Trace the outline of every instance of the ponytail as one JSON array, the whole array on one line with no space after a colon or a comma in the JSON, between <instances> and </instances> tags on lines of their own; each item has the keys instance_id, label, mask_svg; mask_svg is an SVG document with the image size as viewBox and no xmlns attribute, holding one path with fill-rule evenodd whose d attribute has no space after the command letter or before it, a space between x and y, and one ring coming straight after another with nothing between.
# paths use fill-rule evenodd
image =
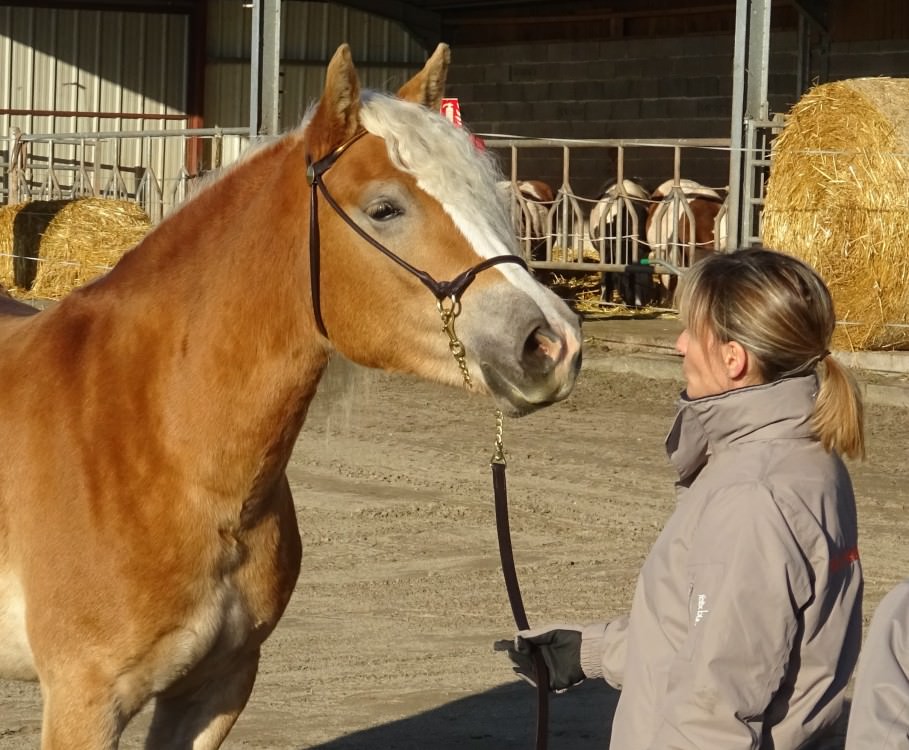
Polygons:
<instances>
[{"instance_id":1,"label":"ponytail","mask_svg":"<svg viewBox=\"0 0 909 750\"><path fill-rule=\"evenodd\" d=\"M863 414L863 405L858 385L851 371L831 356L827 356L818 370L819 388L811 424L814 430L825 449L836 452L850 458L865 458L865 448Z\"/></svg>"}]
</instances>

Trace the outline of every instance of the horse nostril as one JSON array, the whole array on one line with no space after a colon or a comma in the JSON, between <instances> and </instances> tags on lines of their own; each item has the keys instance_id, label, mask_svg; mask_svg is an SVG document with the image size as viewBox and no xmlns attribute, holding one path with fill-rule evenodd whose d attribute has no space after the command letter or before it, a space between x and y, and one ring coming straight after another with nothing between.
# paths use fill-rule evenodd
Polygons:
<instances>
[{"instance_id":1,"label":"horse nostril","mask_svg":"<svg viewBox=\"0 0 909 750\"><path fill-rule=\"evenodd\" d=\"M545 373L552 369L561 359L563 350L563 342L549 327L537 327L525 340L522 356L522 364L527 371L541 373Z\"/></svg>"}]
</instances>

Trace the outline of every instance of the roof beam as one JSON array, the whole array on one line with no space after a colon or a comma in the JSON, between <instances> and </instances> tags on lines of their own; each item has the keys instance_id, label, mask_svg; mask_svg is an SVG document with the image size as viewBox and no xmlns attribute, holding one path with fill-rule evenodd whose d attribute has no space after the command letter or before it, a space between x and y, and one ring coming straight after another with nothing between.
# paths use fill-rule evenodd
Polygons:
<instances>
[{"instance_id":1,"label":"roof beam","mask_svg":"<svg viewBox=\"0 0 909 750\"><path fill-rule=\"evenodd\" d=\"M196 12L199 4L198 0L3 0L0 6L65 9L78 10L100 10L130 12L159 13L188 14Z\"/></svg>"}]
</instances>

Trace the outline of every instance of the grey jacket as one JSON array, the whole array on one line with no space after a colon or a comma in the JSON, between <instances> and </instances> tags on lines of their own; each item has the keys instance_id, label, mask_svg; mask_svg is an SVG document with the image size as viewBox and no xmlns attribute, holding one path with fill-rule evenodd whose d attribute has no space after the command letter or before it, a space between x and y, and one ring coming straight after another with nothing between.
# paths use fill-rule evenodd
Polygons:
<instances>
[{"instance_id":1,"label":"grey jacket","mask_svg":"<svg viewBox=\"0 0 909 750\"><path fill-rule=\"evenodd\" d=\"M855 501L850 478L840 458L825 451L809 427L818 382L813 374L690 401L683 399L666 443L669 458L678 471L676 508L646 559L639 576L630 614L609 623L586 626L582 640L582 666L587 677L601 676L622 691L612 729L611 750L797 750L828 728L842 712L845 688L856 663L861 637L862 572L858 557Z\"/></svg>"},{"instance_id":2,"label":"grey jacket","mask_svg":"<svg viewBox=\"0 0 909 750\"><path fill-rule=\"evenodd\" d=\"M909 578L898 585L885 596L875 611L863 647L856 679L845 746L846 750L909 750Z\"/></svg>"}]
</instances>

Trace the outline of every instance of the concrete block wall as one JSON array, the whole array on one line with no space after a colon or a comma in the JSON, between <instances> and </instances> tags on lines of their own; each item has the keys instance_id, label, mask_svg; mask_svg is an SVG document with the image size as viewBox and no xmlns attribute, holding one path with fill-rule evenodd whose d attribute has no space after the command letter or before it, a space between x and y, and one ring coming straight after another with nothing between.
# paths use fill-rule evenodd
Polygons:
<instances>
[{"instance_id":1,"label":"concrete block wall","mask_svg":"<svg viewBox=\"0 0 909 750\"><path fill-rule=\"evenodd\" d=\"M731 63L733 44L732 36L713 36L694 39L670 39L540 43L494 47L454 47L447 92L459 98L463 120L473 131L521 136L578 139L605 138L655 138L728 137L732 88ZM594 197L605 180L616 173L614 150L571 150L572 188L580 195ZM651 188L672 176L672 149L626 150L626 175L640 177ZM687 177L722 186L728 181L728 155L698 150L682 161ZM538 149L519 159L519 178L540 178L559 186L562 180L562 151Z\"/></svg>"},{"instance_id":2,"label":"concrete block wall","mask_svg":"<svg viewBox=\"0 0 909 750\"><path fill-rule=\"evenodd\" d=\"M463 120L474 132L549 138L728 138L731 130L732 61L734 42L732 35L695 37L454 47L447 94L459 98ZM834 79L868 75L909 76L909 44L892 42L833 44L829 71ZM771 35L769 85L771 112L786 112L797 100L797 40L794 32ZM594 198L603 182L615 173L614 150L571 149L571 186L577 194ZM721 188L728 183L728 152L695 148L682 154L682 176ZM672 176L673 159L672 149L648 149L626 150L626 175L640 177L650 189ZM519 179L543 179L558 187L562 181L562 151L554 149L535 149L519 159ZM503 158L503 168L508 174L511 160Z\"/></svg>"},{"instance_id":3,"label":"concrete block wall","mask_svg":"<svg viewBox=\"0 0 909 750\"><path fill-rule=\"evenodd\" d=\"M849 78L875 76L909 77L909 40L893 42L854 42L833 44L830 59L830 76L833 81Z\"/></svg>"}]
</instances>

